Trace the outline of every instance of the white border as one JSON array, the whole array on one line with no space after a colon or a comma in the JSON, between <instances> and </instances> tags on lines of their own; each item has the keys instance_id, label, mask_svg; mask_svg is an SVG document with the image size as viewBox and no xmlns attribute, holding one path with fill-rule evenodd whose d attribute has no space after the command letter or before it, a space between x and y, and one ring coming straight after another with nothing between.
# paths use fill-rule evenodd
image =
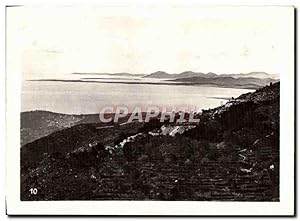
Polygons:
<instances>
[{"instance_id":1,"label":"white border","mask_svg":"<svg viewBox=\"0 0 300 221\"><path fill-rule=\"evenodd\" d=\"M6 58L9 64L6 68L7 88L6 92L7 98L6 125L6 130L7 174L6 196L7 208L7 213L11 215L16 214L24 215L29 214L44 215L48 214L59 215L293 215L294 213L294 43L294 36L291 35L290 54L286 55L290 58L289 68L284 75L281 75L280 128L280 202L193 202L189 201L185 202L147 201L61 201L39 202L23 202L19 200L20 196L20 175L19 171L20 165L19 143L20 139L20 78L21 74L20 67L20 53L18 45L18 36L9 36L7 39L7 51ZM13 4L21 4L25 1L17 1ZM290 19L293 20L293 13L289 13ZM111 5L120 3L114 1ZM291 27L292 29L295 25L290 23ZM103 2L107 4L108 0Z\"/></svg>"}]
</instances>

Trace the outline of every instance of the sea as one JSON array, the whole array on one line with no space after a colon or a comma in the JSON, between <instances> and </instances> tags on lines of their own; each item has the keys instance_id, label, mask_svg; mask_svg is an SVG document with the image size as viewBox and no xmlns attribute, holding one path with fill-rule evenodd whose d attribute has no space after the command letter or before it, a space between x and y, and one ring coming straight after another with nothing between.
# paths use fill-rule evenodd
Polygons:
<instances>
[{"instance_id":1,"label":"sea","mask_svg":"<svg viewBox=\"0 0 300 221\"><path fill-rule=\"evenodd\" d=\"M22 80L21 112L37 110L42 110L67 114L92 114L102 112L106 106L114 108L118 106L127 107L131 110L136 107L142 107L143 110L148 107L156 106L163 110L164 106L168 109L172 108L194 110L198 112L204 109L214 108L221 105L225 104L229 99L238 97L239 95L254 91L249 89L224 88L208 85L177 85L173 82L166 79L152 79L139 77L125 76L97 75L72 75L57 79L40 79L36 82L31 79Z\"/></svg>"}]
</instances>

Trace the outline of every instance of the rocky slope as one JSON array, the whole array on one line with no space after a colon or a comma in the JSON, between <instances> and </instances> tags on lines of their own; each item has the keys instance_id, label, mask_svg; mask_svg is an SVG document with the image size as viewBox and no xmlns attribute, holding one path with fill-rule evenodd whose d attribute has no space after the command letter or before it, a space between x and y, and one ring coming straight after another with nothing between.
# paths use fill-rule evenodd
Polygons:
<instances>
[{"instance_id":1,"label":"rocky slope","mask_svg":"<svg viewBox=\"0 0 300 221\"><path fill-rule=\"evenodd\" d=\"M224 200L247 201L279 201L279 82L258 90L253 93L242 95L217 108L204 111L198 115L200 123L192 125L175 125L167 122L161 123L155 119L147 123L136 123L99 129L98 124L81 124L54 133L23 146L21 153L21 200L160 200ZM30 188L37 188L37 194L30 194ZM174 129L181 132L171 134Z\"/></svg>"}]
</instances>

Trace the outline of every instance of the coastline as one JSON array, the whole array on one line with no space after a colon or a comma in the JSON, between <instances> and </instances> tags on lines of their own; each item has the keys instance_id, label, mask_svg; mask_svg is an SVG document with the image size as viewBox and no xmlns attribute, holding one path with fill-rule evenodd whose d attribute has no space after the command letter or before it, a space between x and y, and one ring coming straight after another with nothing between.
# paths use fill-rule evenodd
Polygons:
<instances>
[{"instance_id":1,"label":"coastline","mask_svg":"<svg viewBox=\"0 0 300 221\"><path fill-rule=\"evenodd\" d=\"M72 80L54 79L36 79L32 80L26 80L36 82L34 81L54 82L64 82L69 83L67 82L76 83L89 83L108 84L133 84L160 85L164 85L173 86L171 85L178 86L201 86L225 88L244 89L255 90L260 88L263 87L255 84L239 85L240 84L232 85L224 85L209 83L211 84L196 82L198 83L188 82L176 82L172 83L162 82L161 83L155 82L134 82L114 81L101 81L81 80Z\"/></svg>"}]
</instances>

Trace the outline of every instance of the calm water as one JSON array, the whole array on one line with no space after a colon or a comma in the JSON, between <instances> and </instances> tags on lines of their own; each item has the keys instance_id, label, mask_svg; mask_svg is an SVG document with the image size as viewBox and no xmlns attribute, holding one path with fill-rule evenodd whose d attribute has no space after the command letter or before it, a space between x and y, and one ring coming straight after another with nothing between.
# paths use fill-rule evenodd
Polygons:
<instances>
[{"instance_id":1,"label":"calm water","mask_svg":"<svg viewBox=\"0 0 300 221\"><path fill-rule=\"evenodd\" d=\"M41 110L45 110L62 113L74 114L97 113L105 106L124 105L131 107L138 106L146 107L151 105L172 107L171 106L181 107L185 106L198 108L197 110L212 108L218 106L227 102L227 100L222 98L227 98L236 97L244 93L249 92L253 90L241 89L221 88L205 86L160 85L134 84L104 83L61 82L28 81L24 81L22 88L22 111ZM160 80L130 79L128 81L158 81Z\"/></svg>"}]
</instances>

